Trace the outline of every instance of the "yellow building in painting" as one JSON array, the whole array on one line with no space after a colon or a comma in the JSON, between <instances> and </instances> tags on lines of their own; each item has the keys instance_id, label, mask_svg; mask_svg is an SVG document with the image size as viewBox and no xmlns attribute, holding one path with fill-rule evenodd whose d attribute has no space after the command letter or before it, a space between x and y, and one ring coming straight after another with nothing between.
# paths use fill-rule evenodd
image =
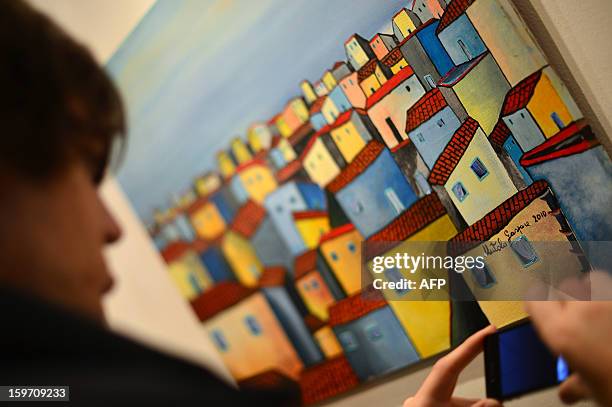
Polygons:
<instances>
[{"instance_id":1,"label":"yellow building in painting","mask_svg":"<svg viewBox=\"0 0 612 407\"><path fill-rule=\"evenodd\" d=\"M360 109L354 109L343 113L337 120L330 132L331 137L347 164L350 163L372 138L372 136L365 124L365 120L368 120L364 111Z\"/></svg>"},{"instance_id":2,"label":"yellow building in painting","mask_svg":"<svg viewBox=\"0 0 612 407\"><path fill-rule=\"evenodd\" d=\"M251 287L256 286L259 278L263 270L263 266L256 253L255 249L249 241L234 231L230 230L224 234L221 244L223 254L237 278L243 285Z\"/></svg>"},{"instance_id":3,"label":"yellow building in painting","mask_svg":"<svg viewBox=\"0 0 612 407\"><path fill-rule=\"evenodd\" d=\"M171 244L162 252L162 256L166 262L170 276L183 297L191 301L212 286L213 282L208 271L191 245L181 242L176 242Z\"/></svg>"},{"instance_id":4,"label":"yellow building in painting","mask_svg":"<svg viewBox=\"0 0 612 407\"><path fill-rule=\"evenodd\" d=\"M340 355L344 352L336 336L333 331L328 325L324 325L324 326L313 333L313 336L326 358L326 359L330 359Z\"/></svg>"},{"instance_id":5,"label":"yellow building in painting","mask_svg":"<svg viewBox=\"0 0 612 407\"><path fill-rule=\"evenodd\" d=\"M454 134L432 168L429 177L429 184L443 186L461 215L468 225L473 224L508 198L518 191L483 131L473 118L469 117Z\"/></svg>"},{"instance_id":6,"label":"yellow building in painting","mask_svg":"<svg viewBox=\"0 0 612 407\"><path fill-rule=\"evenodd\" d=\"M416 202L390 224L367 240L368 250L368 266L372 271L372 259L376 256L393 256L397 253L422 253L433 256L440 255L444 256L446 248L445 242L458 232L436 194L430 194ZM451 309L447 291L440 291L437 295L428 290L395 290L387 289L382 291L391 308L414 345L421 358L429 357L448 349L450 344ZM373 278L385 281L397 281L402 278L419 281L423 278L446 278L446 270L417 269L414 273L407 270L389 269L380 274L372 272ZM393 242L401 242L392 247Z\"/></svg>"},{"instance_id":7,"label":"yellow building in painting","mask_svg":"<svg viewBox=\"0 0 612 407\"><path fill-rule=\"evenodd\" d=\"M204 197L199 199L186 209L186 212L195 231L198 237L207 240L212 240L218 238L226 229L226 223L220 212L214 203Z\"/></svg>"},{"instance_id":8,"label":"yellow building in painting","mask_svg":"<svg viewBox=\"0 0 612 407\"><path fill-rule=\"evenodd\" d=\"M254 160L237 168L237 175L249 198L260 204L263 203L266 196L277 188L277 182L270 168L262 161Z\"/></svg>"},{"instance_id":9,"label":"yellow building in painting","mask_svg":"<svg viewBox=\"0 0 612 407\"><path fill-rule=\"evenodd\" d=\"M304 98L307 104L312 104L317 98L318 97L314 90L314 89L311 83L307 80L303 80L300 84L300 88L302 92Z\"/></svg>"},{"instance_id":10,"label":"yellow building in painting","mask_svg":"<svg viewBox=\"0 0 612 407\"><path fill-rule=\"evenodd\" d=\"M222 181L218 173L213 172L209 172L194 179L194 188L197 194L202 197L206 196L219 189L221 186Z\"/></svg>"},{"instance_id":11,"label":"yellow building in painting","mask_svg":"<svg viewBox=\"0 0 612 407\"><path fill-rule=\"evenodd\" d=\"M475 59L452 70L438 83L438 87L445 96L452 89L468 114L478 122L487 136L491 133L498 121L505 97L510 88L509 84L492 55L487 52Z\"/></svg>"},{"instance_id":12,"label":"yellow building in painting","mask_svg":"<svg viewBox=\"0 0 612 407\"><path fill-rule=\"evenodd\" d=\"M257 153L263 150L267 150L270 146L272 141L272 134L270 130L266 124L262 123L255 123L248 127L247 134L247 140L250 147L253 152Z\"/></svg>"},{"instance_id":13,"label":"yellow building in painting","mask_svg":"<svg viewBox=\"0 0 612 407\"><path fill-rule=\"evenodd\" d=\"M361 291L361 244L363 237L353 224L349 223L329 231L328 233L321 237L319 244L319 249L321 253L346 295L351 295Z\"/></svg>"},{"instance_id":14,"label":"yellow building in painting","mask_svg":"<svg viewBox=\"0 0 612 407\"><path fill-rule=\"evenodd\" d=\"M372 59L358 71L358 79L359 85L366 97L370 96L374 93L387 82L387 78L380 65L378 60Z\"/></svg>"},{"instance_id":15,"label":"yellow building in painting","mask_svg":"<svg viewBox=\"0 0 612 407\"><path fill-rule=\"evenodd\" d=\"M216 156L217 159L217 163L219 171L224 178L229 178L235 173L236 165L229 153L226 151L219 151Z\"/></svg>"},{"instance_id":16,"label":"yellow building in painting","mask_svg":"<svg viewBox=\"0 0 612 407\"><path fill-rule=\"evenodd\" d=\"M554 196L545 181L537 181L528 187L518 192L470 227L451 239L449 243L449 255L484 256L484 267L471 269L462 273L463 278L490 323L500 328L527 317L522 300L534 283L545 281L551 291L567 278L580 278L584 271L579 257L580 253L568 238L571 232Z\"/></svg>"},{"instance_id":17,"label":"yellow building in painting","mask_svg":"<svg viewBox=\"0 0 612 407\"><path fill-rule=\"evenodd\" d=\"M250 150L242 139L238 137L236 137L231 141L230 146L231 150L238 164L242 164L247 162L252 159L252 155Z\"/></svg>"},{"instance_id":18,"label":"yellow building in painting","mask_svg":"<svg viewBox=\"0 0 612 407\"><path fill-rule=\"evenodd\" d=\"M417 15L410 11L404 8L393 16L392 21L392 26L393 32L399 42L408 36L417 28L418 23L420 26L420 21Z\"/></svg>"},{"instance_id":19,"label":"yellow building in painting","mask_svg":"<svg viewBox=\"0 0 612 407\"><path fill-rule=\"evenodd\" d=\"M312 181L318 184L319 186L324 187L340 173L341 169L323 142L322 138L323 134L315 134L312 138L302 154L303 167Z\"/></svg>"},{"instance_id":20,"label":"yellow building in painting","mask_svg":"<svg viewBox=\"0 0 612 407\"><path fill-rule=\"evenodd\" d=\"M317 254L316 250L310 250L296 258L294 271L296 288L306 307L310 313L322 321L327 321L329 317L328 311L328 307L336 302L331 290L321 273L318 269L316 264Z\"/></svg>"},{"instance_id":21,"label":"yellow building in painting","mask_svg":"<svg viewBox=\"0 0 612 407\"><path fill-rule=\"evenodd\" d=\"M307 211L293 212L294 221L296 228L302 239L307 249L313 249L318 246L320 238L330 230L330 225L328 215L326 211L309 210Z\"/></svg>"},{"instance_id":22,"label":"yellow building in painting","mask_svg":"<svg viewBox=\"0 0 612 407\"><path fill-rule=\"evenodd\" d=\"M328 90L329 91L330 91L337 85L337 81L329 70L328 70L322 75L321 80Z\"/></svg>"},{"instance_id":23,"label":"yellow building in painting","mask_svg":"<svg viewBox=\"0 0 612 407\"><path fill-rule=\"evenodd\" d=\"M543 143L547 139L553 136L573 122L582 118L582 114L569 94L568 90L555 73L550 66L529 76L509 91L505 99L501 115L504 122L510 130L514 138L524 153Z\"/></svg>"},{"instance_id":24,"label":"yellow building in painting","mask_svg":"<svg viewBox=\"0 0 612 407\"><path fill-rule=\"evenodd\" d=\"M240 381L270 371L276 371L298 382L303 364L292 343L271 306L262 292L246 288L235 282L225 282L219 284L191 303L203 324L204 328L215 345L225 365L236 380Z\"/></svg>"}]
</instances>

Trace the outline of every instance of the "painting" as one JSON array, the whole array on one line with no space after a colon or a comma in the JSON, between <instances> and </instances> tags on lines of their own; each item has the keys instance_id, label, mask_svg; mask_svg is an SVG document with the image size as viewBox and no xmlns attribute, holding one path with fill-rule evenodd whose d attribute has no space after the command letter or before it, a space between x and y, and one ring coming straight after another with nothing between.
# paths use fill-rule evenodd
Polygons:
<instances>
[{"instance_id":1,"label":"painting","mask_svg":"<svg viewBox=\"0 0 612 407\"><path fill-rule=\"evenodd\" d=\"M524 283L513 270L533 275L556 268L555 280L606 265L603 251L585 254L588 241L612 241L612 167L608 154L520 18L520 13L506 0L338 0L334 1L158 0L107 64L127 101L131 134L119 181L167 265L170 279L198 318L201 326L239 386L267 388L278 386L299 389L304 405L318 402L445 352L485 325L504 326L526 318L515 291ZM451 284L445 297L429 298L409 289L380 292L368 284L374 255L393 256L418 244L454 255L486 255L486 264L448 274ZM554 242L568 247L562 256L541 249L535 242ZM383 279L397 282L405 271L389 268ZM386 243L373 252L365 246Z\"/></svg>"}]
</instances>

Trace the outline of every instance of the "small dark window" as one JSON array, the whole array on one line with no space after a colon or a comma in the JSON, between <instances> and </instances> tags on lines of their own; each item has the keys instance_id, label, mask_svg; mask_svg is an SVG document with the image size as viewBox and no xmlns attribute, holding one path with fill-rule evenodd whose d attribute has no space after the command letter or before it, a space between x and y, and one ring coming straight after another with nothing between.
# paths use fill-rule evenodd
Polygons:
<instances>
[{"instance_id":1,"label":"small dark window","mask_svg":"<svg viewBox=\"0 0 612 407\"><path fill-rule=\"evenodd\" d=\"M437 123L438 127L440 127L440 128L444 126L444 124L445 124L443 119L442 118L438 120Z\"/></svg>"},{"instance_id":2,"label":"small dark window","mask_svg":"<svg viewBox=\"0 0 612 407\"><path fill-rule=\"evenodd\" d=\"M336 252L332 251L330 254L330 258L331 257L333 261L337 261L338 260L338 256Z\"/></svg>"},{"instance_id":3,"label":"small dark window","mask_svg":"<svg viewBox=\"0 0 612 407\"><path fill-rule=\"evenodd\" d=\"M380 340L383 338L383 334L379 326L376 322L371 322L373 323L368 324L364 329L366 336L370 342L375 342Z\"/></svg>"},{"instance_id":4,"label":"small dark window","mask_svg":"<svg viewBox=\"0 0 612 407\"><path fill-rule=\"evenodd\" d=\"M349 242L347 246L349 251L353 253L357 252L356 251L356 246L353 242Z\"/></svg>"},{"instance_id":5,"label":"small dark window","mask_svg":"<svg viewBox=\"0 0 612 407\"><path fill-rule=\"evenodd\" d=\"M483 267L477 267L476 265L472 268L470 270L472 277L477 284L482 288L488 288L492 286L496 283L496 280L486 264L483 264Z\"/></svg>"},{"instance_id":6,"label":"small dark window","mask_svg":"<svg viewBox=\"0 0 612 407\"><path fill-rule=\"evenodd\" d=\"M510 242L510 246L519 259L523 267L528 267L532 265L538 261L538 256L533 246L529 241L526 236L523 235L514 240L515 241Z\"/></svg>"},{"instance_id":7,"label":"small dark window","mask_svg":"<svg viewBox=\"0 0 612 407\"><path fill-rule=\"evenodd\" d=\"M407 85L405 88L409 93L411 90L410 86Z\"/></svg>"},{"instance_id":8,"label":"small dark window","mask_svg":"<svg viewBox=\"0 0 612 407\"><path fill-rule=\"evenodd\" d=\"M228 347L228 344L224 336L221 331L217 330L216 330L212 332L212 337L215 344L219 350L223 352L227 351Z\"/></svg>"},{"instance_id":9,"label":"small dark window","mask_svg":"<svg viewBox=\"0 0 612 407\"><path fill-rule=\"evenodd\" d=\"M465 188L463 184L461 182L457 182L452 188L452 190L454 194L460 202L464 201L468 194L468 192Z\"/></svg>"},{"instance_id":10,"label":"small dark window","mask_svg":"<svg viewBox=\"0 0 612 407\"><path fill-rule=\"evenodd\" d=\"M356 338L354 334L350 331L345 331L338 334L338 338L341 344L341 345L345 352L351 352L357 350L359 346Z\"/></svg>"},{"instance_id":11,"label":"small dark window","mask_svg":"<svg viewBox=\"0 0 612 407\"><path fill-rule=\"evenodd\" d=\"M479 158L475 158L473 162L471 163L470 167L475 174L479 179L480 180L484 179L489 173L488 170Z\"/></svg>"},{"instance_id":12,"label":"small dark window","mask_svg":"<svg viewBox=\"0 0 612 407\"><path fill-rule=\"evenodd\" d=\"M261 334L261 327L259 323L255 317L250 315L245 318L245 322L250 332L255 336L257 336Z\"/></svg>"}]
</instances>

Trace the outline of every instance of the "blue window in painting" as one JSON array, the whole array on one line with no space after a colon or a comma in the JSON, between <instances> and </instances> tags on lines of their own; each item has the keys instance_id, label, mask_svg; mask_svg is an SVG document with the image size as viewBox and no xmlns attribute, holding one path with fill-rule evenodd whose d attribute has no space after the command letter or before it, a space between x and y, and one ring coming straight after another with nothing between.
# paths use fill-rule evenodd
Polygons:
<instances>
[{"instance_id":1,"label":"blue window in painting","mask_svg":"<svg viewBox=\"0 0 612 407\"><path fill-rule=\"evenodd\" d=\"M364 328L365 334L369 341L371 342L375 342L380 340L383 339L383 334L380 327L379 326L376 322L371 322L371 323L365 326Z\"/></svg>"},{"instance_id":2,"label":"blue window in painting","mask_svg":"<svg viewBox=\"0 0 612 407\"><path fill-rule=\"evenodd\" d=\"M340 342L343 349L347 352L351 352L357 350L359 347L357 340L354 334L350 331L342 331L338 336Z\"/></svg>"},{"instance_id":3,"label":"blue window in painting","mask_svg":"<svg viewBox=\"0 0 612 407\"><path fill-rule=\"evenodd\" d=\"M384 271L385 276L387 281L397 283L401 283L404 278L400 272L397 268L389 268ZM395 288L395 291L398 296L402 296L408 292L410 290L407 288Z\"/></svg>"},{"instance_id":4,"label":"blue window in painting","mask_svg":"<svg viewBox=\"0 0 612 407\"><path fill-rule=\"evenodd\" d=\"M189 282L193 289L195 293L200 294L203 290L195 274L191 273L189 275Z\"/></svg>"},{"instance_id":5,"label":"blue window in painting","mask_svg":"<svg viewBox=\"0 0 612 407\"><path fill-rule=\"evenodd\" d=\"M330 254L330 258L331 257L333 261L337 261L338 260L338 256L336 252L332 251Z\"/></svg>"},{"instance_id":6,"label":"blue window in painting","mask_svg":"<svg viewBox=\"0 0 612 407\"><path fill-rule=\"evenodd\" d=\"M532 265L537 262L539 258L533 246L529 241L526 236L521 236L514 240L515 241L510 242L510 246L515 254L516 254L523 267L528 267Z\"/></svg>"},{"instance_id":7,"label":"blue window in painting","mask_svg":"<svg viewBox=\"0 0 612 407\"><path fill-rule=\"evenodd\" d=\"M473 280L482 288L489 288L495 284L496 280L492 273L489 269L485 263L481 268L475 264L470 270Z\"/></svg>"},{"instance_id":8,"label":"blue window in painting","mask_svg":"<svg viewBox=\"0 0 612 407\"><path fill-rule=\"evenodd\" d=\"M387 199L393 208L395 212L399 215L401 213L405 210L405 207L398 196L394 189L390 187L386 188L385 187L384 193Z\"/></svg>"},{"instance_id":9,"label":"blue window in painting","mask_svg":"<svg viewBox=\"0 0 612 407\"><path fill-rule=\"evenodd\" d=\"M479 158L475 158L472 162L470 166L471 169L475 174L478 178L480 180L484 179L489 173L488 169L485 166Z\"/></svg>"},{"instance_id":10,"label":"blue window in painting","mask_svg":"<svg viewBox=\"0 0 612 407\"><path fill-rule=\"evenodd\" d=\"M562 120L557 112L553 112L551 115L551 117L552 119L559 129L560 130L564 128L565 126L564 122Z\"/></svg>"},{"instance_id":11,"label":"blue window in painting","mask_svg":"<svg viewBox=\"0 0 612 407\"><path fill-rule=\"evenodd\" d=\"M224 352L228 350L228 344L224 336L221 331L217 330L214 330L211 335L215 344L220 351Z\"/></svg>"},{"instance_id":12,"label":"blue window in painting","mask_svg":"<svg viewBox=\"0 0 612 407\"><path fill-rule=\"evenodd\" d=\"M257 336L261 334L261 327L259 323L254 316L250 315L245 318L245 322L250 332L255 336Z\"/></svg>"},{"instance_id":13,"label":"blue window in painting","mask_svg":"<svg viewBox=\"0 0 612 407\"><path fill-rule=\"evenodd\" d=\"M468 191L466 190L464 186L461 182L457 182L454 186L453 184L452 190L457 199L461 202L464 201L468 194Z\"/></svg>"},{"instance_id":14,"label":"blue window in painting","mask_svg":"<svg viewBox=\"0 0 612 407\"><path fill-rule=\"evenodd\" d=\"M349 251L353 253L357 252L356 251L356 246L354 242L349 242L347 246Z\"/></svg>"}]
</instances>

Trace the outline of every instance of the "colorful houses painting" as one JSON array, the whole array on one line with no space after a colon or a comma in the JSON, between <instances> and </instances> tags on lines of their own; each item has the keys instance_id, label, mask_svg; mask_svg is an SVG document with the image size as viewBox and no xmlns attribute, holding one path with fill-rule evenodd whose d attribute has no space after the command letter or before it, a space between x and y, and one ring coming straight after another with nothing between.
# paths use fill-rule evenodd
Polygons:
<instances>
[{"instance_id":1,"label":"colorful houses painting","mask_svg":"<svg viewBox=\"0 0 612 407\"><path fill-rule=\"evenodd\" d=\"M500 328L525 318L520 295L536 281L556 283L609 265L605 243L612 240L612 165L607 152L581 111L508 0L423 0L292 2L273 1L269 11L258 2L230 3L214 12L203 2L157 2L108 66L129 98L134 143L130 143L125 171L118 176L166 263L170 280L190 306L239 387L282 387L299 393L303 404L319 403L371 380L438 356L490 322ZM418 267L412 271L391 267L377 275L372 266L376 256L392 257L416 250L420 253L454 257L483 255L484 265L464 268ZM433 277L451 282L437 293L398 288L378 291L371 282L378 277L386 283ZM142 35L158 45L159 53L140 50ZM156 34L164 32L174 39L158 44ZM226 32L213 47L205 40ZM202 25L202 15L219 17ZM153 69L142 73L143 60Z\"/></svg>"}]
</instances>

